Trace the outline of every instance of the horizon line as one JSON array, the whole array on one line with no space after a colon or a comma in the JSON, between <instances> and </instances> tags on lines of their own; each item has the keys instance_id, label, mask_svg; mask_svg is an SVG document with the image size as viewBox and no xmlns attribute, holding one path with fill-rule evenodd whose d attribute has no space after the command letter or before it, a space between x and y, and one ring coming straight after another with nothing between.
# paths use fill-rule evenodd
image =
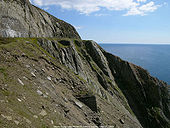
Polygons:
<instances>
[{"instance_id":1,"label":"horizon line","mask_svg":"<svg viewBox=\"0 0 170 128\"><path fill-rule=\"evenodd\" d=\"M136 45L140 44L139 45L143 44L148 45L170 45L170 43L107 43L103 42L105 43L97 43L100 44L123 44L121 45L126 44L138 44Z\"/></svg>"}]
</instances>

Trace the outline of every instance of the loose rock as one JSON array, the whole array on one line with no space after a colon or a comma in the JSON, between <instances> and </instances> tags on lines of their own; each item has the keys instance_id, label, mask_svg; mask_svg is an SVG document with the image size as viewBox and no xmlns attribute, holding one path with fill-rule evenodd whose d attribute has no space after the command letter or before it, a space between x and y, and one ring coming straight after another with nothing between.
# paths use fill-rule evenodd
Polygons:
<instances>
[{"instance_id":1,"label":"loose rock","mask_svg":"<svg viewBox=\"0 0 170 128\"><path fill-rule=\"evenodd\" d=\"M74 101L76 105L80 108L84 107L82 106L84 105L80 102L76 101Z\"/></svg>"},{"instance_id":2,"label":"loose rock","mask_svg":"<svg viewBox=\"0 0 170 128\"><path fill-rule=\"evenodd\" d=\"M13 120L12 119L12 116L6 116L2 114L1 115L1 116L9 121Z\"/></svg>"},{"instance_id":3,"label":"loose rock","mask_svg":"<svg viewBox=\"0 0 170 128\"><path fill-rule=\"evenodd\" d=\"M39 117L36 115L32 116L37 119Z\"/></svg>"},{"instance_id":4,"label":"loose rock","mask_svg":"<svg viewBox=\"0 0 170 128\"><path fill-rule=\"evenodd\" d=\"M48 113L44 110L43 109L40 113L41 116L46 116L47 114Z\"/></svg>"},{"instance_id":5,"label":"loose rock","mask_svg":"<svg viewBox=\"0 0 170 128\"><path fill-rule=\"evenodd\" d=\"M47 78L50 82L52 80L50 76L47 76Z\"/></svg>"},{"instance_id":6,"label":"loose rock","mask_svg":"<svg viewBox=\"0 0 170 128\"><path fill-rule=\"evenodd\" d=\"M18 81L21 85L25 85L24 84L18 77Z\"/></svg>"},{"instance_id":7,"label":"loose rock","mask_svg":"<svg viewBox=\"0 0 170 128\"><path fill-rule=\"evenodd\" d=\"M20 103L22 100L18 98L19 99L17 99Z\"/></svg>"},{"instance_id":8,"label":"loose rock","mask_svg":"<svg viewBox=\"0 0 170 128\"><path fill-rule=\"evenodd\" d=\"M39 90L37 90L38 95L43 96L43 93Z\"/></svg>"},{"instance_id":9,"label":"loose rock","mask_svg":"<svg viewBox=\"0 0 170 128\"><path fill-rule=\"evenodd\" d=\"M35 72L31 72L31 74L34 78L35 77L37 76L33 73Z\"/></svg>"},{"instance_id":10,"label":"loose rock","mask_svg":"<svg viewBox=\"0 0 170 128\"><path fill-rule=\"evenodd\" d=\"M14 120L14 123L17 125L21 122Z\"/></svg>"},{"instance_id":11,"label":"loose rock","mask_svg":"<svg viewBox=\"0 0 170 128\"><path fill-rule=\"evenodd\" d=\"M118 120L122 123L120 124L124 124L125 123L123 119Z\"/></svg>"}]
</instances>

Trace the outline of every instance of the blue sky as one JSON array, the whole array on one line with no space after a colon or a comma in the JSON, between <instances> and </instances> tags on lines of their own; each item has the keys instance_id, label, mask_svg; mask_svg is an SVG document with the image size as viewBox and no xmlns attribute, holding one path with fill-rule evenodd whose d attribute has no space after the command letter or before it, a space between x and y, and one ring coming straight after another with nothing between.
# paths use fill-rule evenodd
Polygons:
<instances>
[{"instance_id":1,"label":"blue sky","mask_svg":"<svg viewBox=\"0 0 170 128\"><path fill-rule=\"evenodd\" d=\"M45 10L56 17L65 21L73 25L77 30L82 38L83 39L89 39L94 40L99 43L166 43L170 44L170 0L31 0L32 4L33 4Z\"/></svg>"}]
</instances>

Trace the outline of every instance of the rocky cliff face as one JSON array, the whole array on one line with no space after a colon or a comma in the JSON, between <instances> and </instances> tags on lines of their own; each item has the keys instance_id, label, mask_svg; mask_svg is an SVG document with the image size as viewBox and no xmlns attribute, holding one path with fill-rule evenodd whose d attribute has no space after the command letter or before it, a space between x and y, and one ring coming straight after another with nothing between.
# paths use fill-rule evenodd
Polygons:
<instances>
[{"instance_id":1,"label":"rocky cliff face","mask_svg":"<svg viewBox=\"0 0 170 128\"><path fill-rule=\"evenodd\" d=\"M50 33L52 28L48 29L38 28L34 26L31 27L37 31L30 31L26 37L47 36L44 34L47 33L48 37L64 37L62 38L0 38L0 127L46 127L69 126L112 126L116 128L170 128L170 96L168 92L167 84L153 77L144 69L121 59L103 50L98 44L93 41L84 41L80 39L73 27L66 23L63 23L65 29L60 29L63 35L59 35L56 31ZM0 5L3 5L4 11L6 6L11 6L14 10L15 6L23 10L29 7L39 11L35 14L43 17L48 16L60 22L60 21L39 9L30 5L29 1L21 0L14 1L6 0L1 0ZM3 25L7 24L16 26L18 21L26 22L21 20L22 18L16 15L15 19L20 19L16 22L13 22L9 19L7 23L0 21L0 23L3 27L0 30L3 34L9 29ZM25 33L24 24L24 28L13 29L16 33ZM51 26L55 26L56 22L52 22ZM39 23L42 24L44 20L40 20ZM29 11L27 15L31 15ZM27 24L31 24L28 20ZM0 14L5 15L3 14L0 10ZM9 13L8 15L14 16ZM25 36L21 34L20 36ZM7 35L12 37L12 35Z\"/></svg>"},{"instance_id":2,"label":"rocky cliff face","mask_svg":"<svg viewBox=\"0 0 170 128\"><path fill-rule=\"evenodd\" d=\"M74 28L74 27L67 23L54 17L46 12L30 4L29 0L0 0L0 37L56 37L61 38L66 37L71 38L80 39L79 35Z\"/></svg>"}]
</instances>

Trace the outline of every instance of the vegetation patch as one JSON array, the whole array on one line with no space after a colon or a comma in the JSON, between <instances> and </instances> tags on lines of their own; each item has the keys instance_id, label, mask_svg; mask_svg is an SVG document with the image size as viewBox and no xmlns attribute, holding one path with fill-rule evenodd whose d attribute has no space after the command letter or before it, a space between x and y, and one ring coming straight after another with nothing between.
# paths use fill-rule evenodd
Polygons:
<instances>
[{"instance_id":1,"label":"vegetation patch","mask_svg":"<svg viewBox=\"0 0 170 128\"><path fill-rule=\"evenodd\" d=\"M8 69L0 67L0 74L1 72L6 80L8 76L7 70Z\"/></svg>"}]
</instances>

